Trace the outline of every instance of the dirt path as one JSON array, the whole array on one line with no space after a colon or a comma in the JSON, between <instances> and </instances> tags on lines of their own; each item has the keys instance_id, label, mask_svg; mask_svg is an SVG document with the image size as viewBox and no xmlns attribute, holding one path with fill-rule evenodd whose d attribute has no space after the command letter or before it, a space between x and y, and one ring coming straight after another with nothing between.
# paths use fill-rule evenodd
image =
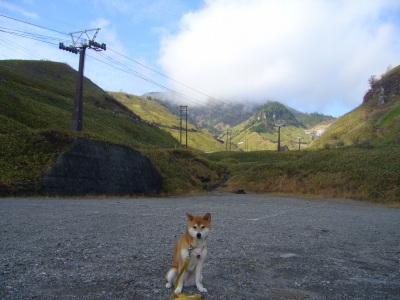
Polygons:
<instances>
[{"instance_id":1,"label":"dirt path","mask_svg":"<svg viewBox=\"0 0 400 300\"><path fill-rule=\"evenodd\" d=\"M400 210L344 200L308 200L262 195L242 195L212 194L207 196L148 199L79 200L71 199L0 199L0 299L168 299L172 292L164 287L163 277L170 266L174 244L186 227L185 211L195 214L211 213L213 229L209 241L210 254L206 261L203 284L209 290L202 299L400 299ZM196 293L195 288L185 288L184 293L191 294Z\"/></svg>"}]
</instances>

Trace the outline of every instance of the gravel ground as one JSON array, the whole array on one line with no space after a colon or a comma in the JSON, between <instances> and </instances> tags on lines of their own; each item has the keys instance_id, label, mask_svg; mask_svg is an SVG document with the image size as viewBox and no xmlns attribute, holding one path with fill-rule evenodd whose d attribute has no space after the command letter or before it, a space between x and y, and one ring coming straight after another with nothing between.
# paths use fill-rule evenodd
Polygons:
<instances>
[{"instance_id":1,"label":"gravel ground","mask_svg":"<svg viewBox=\"0 0 400 300\"><path fill-rule=\"evenodd\" d=\"M211 212L213 228L209 240L209 253L203 273L203 282L208 291L202 299L400 299L400 210L348 200L308 200L265 195L209 194L211 195L152 199L0 199L0 299L168 299L173 291L165 289L163 278L171 263L174 244L186 228L186 211L197 215ZM196 288L185 288L183 292L187 294L197 293Z\"/></svg>"}]
</instances>

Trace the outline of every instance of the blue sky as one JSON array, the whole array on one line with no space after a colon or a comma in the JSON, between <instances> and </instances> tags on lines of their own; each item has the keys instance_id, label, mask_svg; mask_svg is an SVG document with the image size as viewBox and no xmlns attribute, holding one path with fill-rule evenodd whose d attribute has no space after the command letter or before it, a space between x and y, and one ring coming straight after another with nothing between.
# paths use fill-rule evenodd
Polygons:
<instances>
[{"instance_id":1,"label":"blue sky","mask_svg":"<svg viewBox=\"0 0 400 300\"><path fill-rule=\"evenodd\" d=\"M56 1L36 0L0 1L0 59L46 59L67 63L77 70L79 60L77 55L58 49L58 41L63 40L68 44L68 33L86 29L101 28L95 41L107 44L108 50L100 53L88 49L84 74L105 90L126 92L138 95L152 91L164 91L166 87L191 98L176 98L178 104L190 106L207 102L209 96L227 103L241 102L262 105L268 100L278 101L304 112L319 112L336 116L343 115L362 103L362 98L368 88L368 78L372 75L381 76L389 66L395 67L400 64L400 2L389 0L331 0L203 0L89 0L85 1L69 0ZM48 44L16 35L22 33L43 35Z\"/></svg>"}]
</instances>

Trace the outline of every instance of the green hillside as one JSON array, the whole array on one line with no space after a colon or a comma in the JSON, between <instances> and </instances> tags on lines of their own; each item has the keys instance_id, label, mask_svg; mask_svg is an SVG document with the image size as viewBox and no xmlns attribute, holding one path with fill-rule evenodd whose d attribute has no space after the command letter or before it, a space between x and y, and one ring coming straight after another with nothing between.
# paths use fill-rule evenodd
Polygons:
<instances>
[{"instance_id":1,"label":"green hillside","mask_svg":"<svg viewBox=\"0 0 400 300\"><path fill-rule=\"evenodd\" d=\"M387 146L382 148L366 149L355 147L296 152L256 151L244 153L238 152L221 152L201 155L216 163L220 169L231 176L225 188L218 188L222 191L229 191L242 188L248 192L259 193L272 192L323 197L348 198L352 199L369 200L384 203L391 203L395 201L400 202L400 147Z\"/></svg>"},{"instance_id":2,"label":"green hillside","mask_svg":"<svg viewBox=\"0 0 400 300\"><path fill-rule=\"evenodd\" d=\"M260 109L256 105L244 100L245 104L241 103L224 103L220 101L209 99L205 105L198 105L190 106L188 114L188 120L193 124L199 128L204 129L214 134L220 134L228 129L236 126L248 120L248 119ZM286 105L287 110L303 125L307 128L315 127L318 124L334 120L336 118L315 112L313 113L303 113ZM166 92L150 92L143 95L142 97L159 102L166 106L170 111L178 115L179 113L179 105L176 103L180 103L182 99L177 100L173 94ZM266 105L275 110L282 110L282 106L277 102L268 101ZM276 107L272 108L274 102Z\"/></svg>"},{"instance_id":3,"label":"green hillside","mask_svg":"<svg viewBox=\"0 0 400 300\"><path fill-rule=\"evenodd\" d=\"M229 192L242 187L248 192L279 192L318 197L342 197L388 203L400 200L400 149L398 145L399 101L396 82L396 68L388 75L389 81L380 81L364 99L363 106L348 115L357 113L358 119L348 118L354 128L363 124L360 120L372 120L372 136L366 122L364 132L374 138L372 145L360 142L349 147L324 147L318 151L291 151L287 152L265 151L254 151L267 149L276 150L277 134L272 122L282 120L288 125L281 128L282 145L288 145L290 150L298 150L297 133L303 136L302 142L310 140L312 136L304 135L304 126L278 104L271 102L261 107L253 117L232 129L232 150L253 150L252 152L232 151L213 151L208 149L225 150L226 145L218 142L212 136L193 127L193 132L189 132L189 150L177 149L179 131L171 127L147 124L162 120L166 123L177 115L166 116L168 112L143 98L124 94L107 93L85 78L83 132L73 132L69 131L76 82L77 72L65 64L45 61L0 61L0 195L9 195L13 192L13 183L30 183L40 181L49 166L53 164L58 154L69 149L75 136L91 138L139 150L151 159L162 179L164 195L196 193L217 188L221 191ZM381 95L381 85L384 89L384 103L380 105L374 104ZM114 96L128 99L122 104ZM153 109L161 111L160 115L154 114ZM342 131L345 136L353 130Z\"/></svg>"},{"instance_id":4,"label":"green hillside","mask_svg":"<svg viewBox=\"0 0 400 300\"><path fill-rule=\"evenodd\" d=\"M313 113L306 113L297 115L296 118L303 124L308 128L311 128L317 126L318 124L333 120L335 119L334 117L330 116L329 116L315 112Z\"/></svg>"},{"instance_id":5,"label":"green hillside","mask_svg":"<svg viewBox=\"0 0 400 300\"><path fill-rule=\"evenodd\" d=\"M278 134L278 128L273 125L281 122L286 125L280 128L280 131L281 146L287 145L290 150L298 150L298 141L297 136L301 136L301 147L305 147L311 141L312 137L305 134L305 126L294 116L292 112L279 102L272 102L270 101L266 104L259 107L257 112L249 119L236 126L231 129L232 135L232 143L236 149L239 149L245 151L268 150L277 150ZM224 133L219 137L222 139L226 139L226 133Z\"/></svg>"},{"instance_id":6,"label":"green hillside","mask_svg":"<svg viewBox=\"0 0 400 300\"><path fill-rule=\"evenodd\" d=\"M164 105L159 102L146 98L120 92L109 92L109 94L127 107L144 120L150 123L165 127L175 128L179 128L179 116L173 113ZM192 124L188 123L188 129L191 130L196 129Z\"/></svg>"},{"instance_id":7,"label":"green hillside","mask_svg":"<svg viewBox=\"0 0 400 300\"><path fill-rule=\"evenodd\" d=\"M133 112L86 78L84 84L84 101L83 132L73 132L69 130L76 84L77 72L66 64L46 61L33 61L1 60L0 65L0 183L8 184L15 181L32 181L40 179L46 167L52 163L55 155L69 147L74 136L80 136L122 145L136 149L163 148L174 148L177 142L171 135L155 126L150 126L144 123L136 121L129 116ZM112 113L112 109L121 112L121 114Z\"/></svg>"},{"instance_id":8,"label":"green hillside","mask_svg":"<svg viewBox=\"0 0 400 300\"><path fill-rule=\"evenodd\" d=\"M252 104L245 104L237 103L233 104L223 103L215 100L209 99L205 105L195 105L189 106L188 116L188 120L199 128L206 130L214 135L218 135L227 128L235 126L248 119L256 110L256 106ZM181 99L177 100L173 94L166 92L152 92L142 95L145 97L154 100L163 104L172 112L179 115L179 103L183 100Z\"/></svg>"},{"instance_id":9,"label":"green hillside","mask_svg":"<svg viewBox=\"0 0 400 300\"><path fill-rule=\"evenodd\" d=\"M363 103L357 108L341 117L318 139L311 144L312 148L333 147L340 147L360 144L369 147L387 145L400 145L400 65L383 75L381 79L374 82L370 89L364 97Z\"/></svg>"},{"instance_id":10,"label":"green hillside","mask_svg":"<svg viewBox=\"0 0 400 300\"><path fill-rule=\"evenodd\" d=\"M151 98L143 97L117 92L110 92L110 95L130 109L142 119L150 123L159 127L168 132L177 140L176 147L179 147L180 135L180 116L172 112L163 104L159 101L154 100ZM200 150L206 152L221 151L225 149L223 144L217 141L215 137L205 130L200 129L193 125L188 120L188 147ZM185 115L182 121L183 132L182 130L182 144L186 146L186 134L185 130L186 128Z\"/></svg>"}]
</instances>

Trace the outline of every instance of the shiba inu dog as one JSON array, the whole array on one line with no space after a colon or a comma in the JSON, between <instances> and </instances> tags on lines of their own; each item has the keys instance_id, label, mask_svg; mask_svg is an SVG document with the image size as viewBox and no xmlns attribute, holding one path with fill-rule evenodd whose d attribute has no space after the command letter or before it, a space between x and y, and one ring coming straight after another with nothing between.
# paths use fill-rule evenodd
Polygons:
<instances>
[{"instance_id":1,"label":"shiba inu dog","mask_svg":"<svg viewBox=\"0 0 400 300\"><path fill-rule=\"evenodd\" d=\"M202 285L202 273L205 259L207 255L207 241L211 228L211 214L208 213L203 216L193 216L186 212L188 219L188 226L186 231L178 241L174 249L172 266L165 276L166 288L170 288L174 284L180 273L188 256L191 258L186 269L176 284L175 294L181 293L183 286L196 286L200 292L208 292Z\"/></svg>"}]
</instances>

